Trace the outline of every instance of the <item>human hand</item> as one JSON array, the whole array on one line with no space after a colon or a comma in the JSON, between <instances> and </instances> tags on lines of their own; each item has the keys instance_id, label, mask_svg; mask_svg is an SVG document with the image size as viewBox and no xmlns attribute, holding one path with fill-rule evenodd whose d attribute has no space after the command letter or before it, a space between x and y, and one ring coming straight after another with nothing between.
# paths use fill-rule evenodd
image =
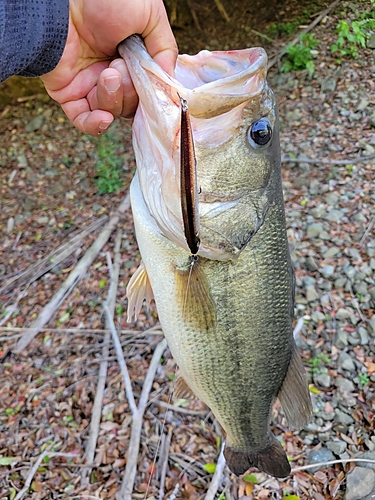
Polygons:
<instances>
[{"instance_id":1,"label":"human hand","mask_svg":"<svg viewBox=\"0 0 375 500\"><path fill-rule=\"evenodd\" d=\"M55 100L60 103L69 120L81 131L93 135L104 133L115 118L119 116L130 117L134 114L138 99L125 63L122 59L115 59L117 45L124 39L133 34L141 34L149 53L162 68L170 74L173 74L178 50L162 0L77 0L70 0L70 15L67 42L60 62L54 70L41 77L48 93Z\"/></svg>"}]
</instances>

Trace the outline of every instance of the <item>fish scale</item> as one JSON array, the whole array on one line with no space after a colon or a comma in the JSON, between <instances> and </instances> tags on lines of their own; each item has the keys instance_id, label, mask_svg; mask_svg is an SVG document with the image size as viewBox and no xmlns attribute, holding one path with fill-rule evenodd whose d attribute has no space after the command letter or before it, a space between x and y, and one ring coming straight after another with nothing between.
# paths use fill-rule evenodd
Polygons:
<instances>
[{"instance_id":1,"label":"fish scale","mask_svg":"<svg viewBox=\"0 0 375 500\"><path fill-rule=\"evenodd\" d=\"M170 349L180 368L181 376L176 385L184 396L190 392L206 403L220 422L226 437L225 458L230 469L238 476L253 466L278 477L285 477L291 470L284 450L270 430L272 402L278 397L290 426L300 428L307 424L311 411L311 402L302 364L292 334L294 278L287 242L282 188L277 106L273 94L265 80L267 60L263 49L211 53L204 51L196 56L180 56L177 62L178 81L164 73L148 55L141 41L132 37L118 48L125 59L139 97L139 106L133 125L137 172L131 186L131 201L137 239L143 263L129 282L127 291L129 302L128 319L135 318L142 305L142 286L145 293L152 289L160 321ZM200 241L197 257L192 258L186 240L180 200L182 187L178 184L181 157L175 142L181 132L181 102L187 102L196 158L196 171L199 197ZM190 88L183 87L184 73Z\"/></svg>"}]
</instances>

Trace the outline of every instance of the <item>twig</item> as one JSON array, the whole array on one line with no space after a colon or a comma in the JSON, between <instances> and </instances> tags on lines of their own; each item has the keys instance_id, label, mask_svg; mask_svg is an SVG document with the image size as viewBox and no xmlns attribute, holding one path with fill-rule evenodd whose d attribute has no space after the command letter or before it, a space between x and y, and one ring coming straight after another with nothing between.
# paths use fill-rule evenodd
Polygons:
<instances>
[{"instance_id":1,"label":"twig","mask_svg":"<svg viewBox=\"0 0 375 500\"><path fill-rule=\"evenodd\" d=\"M130 378L124 358L122 348L115 325L112 318L111 312L109 308L107 303L103 303L103 307L106 317L106 321L110 329L118 363L120 367L121 373L124 381L126 394L132 415L134 415L138 410L135 401Z\"/></svg>"},{"instance_id":2,"label":"twig","mask_svg":"<svg viewBox=\"0 0 375 500\"><path fill-rule=\"evenodd\" d=\"M126 468L120 492L117 495L117 500L132 500L132 495L136 474L138 456L139 450L144 411L145 411L149 395L155 375L157 369L159 365L160 358L168 344L164 338L156 347L145 378L138 406L133 414L132 411L132 425Z\"/></svg>"},{"instance_id":3,"label":"twig","mask_svg":"<svg viewBox=\"0 0 375 500\"><path fill-rule=\"evenodd\" d=\"M95 455L97 441L99 433L102 409L102 404L107 375L110 340L111 336L109 328L103 338L102 356L103 360L101 361L99 369L98 382L92 412L90 428L90 433L85 452L85 458L89 463L93 463ZM120 252L122 237L122 232L118 230L114 250L114 267L108 266L111 271L110 284L107 301L110 315L113 316L116 302L116 294L118 286L118 282L121 260L121 256ZM81 485L85 487L88 483L92 468L88 468L82 471L81 478ZM106 326L108 327L108 321Z\"/></svg>"},{"instance_id":4,"label":"twig","mask_svg":"<svg viewBox=\"0 0 375 500\"><path fill-rule=\"evenodd\" d=\"M375 223L375 215L370 222L370 223L368 227L365 232L360 241L360 245L362 246L365 241L367 237L371 231Z\"/></svg>"},{"instance_id":5,"label":"twig","mask_svg":"<svg viewBox=\"0 0 375 500\"><path fill-rule=\"evenodd\" d=\"M78 458L81 456L71 453L52 452L45 450L38 458L33 466L30 470L25 482L24 487L19 492L13 500L21 500L27 492L38 469L47 455L50 458L57 457Z\"/></svg>"},{"instance_id":6,"label":"twig","mask_svg":"<svg viewBox=\"0 0 375 500\"><path fill-rule=\"evenodd\" d=\"M340 464L344 464L352 462L365 463L371 463L375 465L375 460L356 458L351 458L347 459L343 459L324 462L311 464L294 468L291 470L291 474L293 474L300 471L307 470L312 468L325 466L329 465Z\"/></svg>"},{"instance_id":7,"label":"twig","mask_svg":"<svg viewBox=\"0 0 375 500\"><path fill-rule=\"evenodd\" d=\"M67 333L98 334L104 334L111 331L109 329L71 328L42 328L38 331L42 332ZM127 335L134 335L134 336L142 334L147 335L161 335L162 331L159 324L145 330L140 330L122 329L119 333ZM15 327L0 327L0 332L22 332L33 331L35 328ZM10 340L14 340L21 337L23 335L22 333L9 337L0 337L0 341Z\"/></svg>"},{"instance_id":8,"label":"twig","mask_svg":"<svg viewBox=\"0 0 375 500\"><path fill-rule=\"evenodd\" d=\"M175 486L173 491L169 498L169 500L176 500L177 495L179 490L179 484L178 482Z\"/></svg>"},{"instance_id":9,"label":"twig","mask_svg":"<svg viewBox=\"0 0 375 500\"><path fill-rule=\"evenodd\" d=\"M215 496L223 478L223 474L226 463L223 452L225 444L223 442L218 460L216 467L211 483L204 499L205 500L214 500Z\"/></svg>"},{"instance_id":10,"label":"twig","mask_svg":"<svg viewBox=\"0 0 375 500\"><path fill-rule=\"evenodd\" d=\"M199 20L195 11L194 8L193 8L190 0L186 0L191 13L192 17L194 21L194 23L198 31L202 31L199 21Z\"/></svg>"},{"instance_id":11,"label":"twig","mask_svg":"<svg viewBox=\"0 0 375 500\"><path fill-rule=\"evenodd\" d=\"M0 291L0 295L8 295L10 291L16 287L22 286L25 282L29 285L51 269L71 255L81 243L84 238L102 226L107 219L107 216L100 218L86 227L68 241L31 266L20 272L16 273L12 280L11 280L1 287Z\"/></svg>"},{"instance_id":12,"label":"twig","mask_svg":"<svg viewBox=\"0 0 375 500\"><path fill-rule=\"evenodd\" d=\"M18 342L15 348L15 352L19 352L25 349L35 337L41 328L53 317L60 306L76 285L84 276L90 266L94 261L100 251L107 242L111 234L117 225L121 216L130 206L130 196L127 194L115 213L111 217L108 223L88 250L71 272L66 280L47 305L43 309L31 326L32 330L26 333Z\"/></svg>"},{"instance_id":13,"label":"twig","mask_svg":"<svg viewBox=\"0 0 375 500\"><path fill-rule=\"evenodd\" d=\"M273 66L286 54L289 47L297 44L300 40L303 34L308 33L318 25L322 19L332 11L340 2L340 0L336 0L326 9L309 25L295 38L274 57L269 61L268 66L268 70Z\"/></svg>"},{"instance_id":14,"label":"twig","mask_svg":"<svg viewBox=\"0 0 375 500\"><path fill-rule=\"evenodd\" d=\"M168 433L167 437L164 442L164 446L162 446L161 455L165 456L163 458L160 476L159 500L164 500L165 490L164 492L167 472L168 470L169 448L170 447L173 430L173 427L171 426Z\"/></svg>"},{"instance_id":15,"label":"twig","mask_svg":"<svg viewBox=\"0 0 375 500\"><path fill-rule=\"evenodd\" d=\"M254 29L250 29L252 30L250 31L259 37L263 38L272 43L274 42L274 40L268 36Z\"/></svg>"},{"instance_id":16,"label":"twig","mask_svg":"<svg viewBox=\"0 0 375 500\"><path fill-rule=\"evenodd\" d=\"M190 415L199 416L202 418L206 417L204 413L198 410L193 410L186 408L170 404L163 401L158 401L154 404L156 404L156 406L161 406L162 408L166 408L167 410L171 410L180 413Z\"/></svg>"},{"instance_id":17,"label":"twig","mask_svg":"<svg viewBox=\"0 0 375 500\"><path fill-rule=\"evenodd\" d=\"M304 318L302 317L303 318L299 318L297 323L293 331L293 338L296 339L301 331L304 325Z\"/></svg>"},{"instance_id":18,"label":"twig","mask_svg":"<svg viewBox=\"0 0 375 500\"><path fill-rule=\"evenodd\" d=\"M365 162L375 158L375 153L367 156L362 156L348 160L334 160L314 158L295 158L283 156L281 159L281 163L299 163L318 164L341 165L350 165Z\"/></svg>"},{"instance_id":19,"label":"twig","mask_svg":"<svg viewBox=\"0 0 375 500\"><path fill-rule=\"evenodd\" d=\"M230 22L230 18L224 6L221 2L220 0L214 0L218 10L220 14L225 21Z\"/></svg>"}]
</instances>

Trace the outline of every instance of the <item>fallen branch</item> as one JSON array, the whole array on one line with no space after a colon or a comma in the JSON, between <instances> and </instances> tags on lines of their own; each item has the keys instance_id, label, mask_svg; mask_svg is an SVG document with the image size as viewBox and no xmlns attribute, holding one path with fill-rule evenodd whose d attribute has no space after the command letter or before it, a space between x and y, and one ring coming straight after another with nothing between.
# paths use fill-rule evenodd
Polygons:
<instances>
[{"instance_id":1,"label":"fallen branch","mask_svg":"<svg viewBox=\"0 0 375 500\"><path fill-rule=\"evenodd\" d=\"M325 466L339 464L344 464L352 462L365 463L369 463L374 464L374 468L375 466L375 460L368 459L354 458L351 458L347 459L342 459L325 462L316 463L298 467L294 468L291 470L291 474L293 474L297 472L307 470L312 468Z\"/></svg>"},{"instance_id":2,"label":"fallen branch","mask_svg":"<svg viewBox=\"0 0 375 500\"><path fill-rule=\"evenodd\" d=\"M197 30L200 31L202 31L197 15L192 5L190 0L186 0L188 6L193 19Z\"/></svg>"},{"instance_id":3,"label":"fallen branch","mask_svg":"<svg viewBox=\"0 0 375 500\"><path fill-rule=\"evenodd\" d=\"M197 410L193 410L186 408L170 404L163 401L159 401L155 404L158 406L166 409L169 410L184 414L196 416L203 418L205 417L205 413L201 411Z\"/></svg>"},{"instance_id":4,"label":"fallen branch","mask_svg":"<svg viewBox=\"0 0 375 500\"><path fill-rule=\"evenodd\" d=\"M308 33L314 29L321 21L324 17L328 15L340 2L340 0L335 0L328 8L321 12L321 13L313 22L300 32L300 34L289 43L275 56L269 61L267 66L268 70L278 62L287 52L288 48L297 44L300 40L303 35L304 34Z\"/></svg>"},{"instance_id":5,"label":"fallen branch","mask_svg":"<svg viewBox=\"0 0 375 500\"><path fill-rule=\"evenodd\" d=\"M93 463L95 455L97 439L99 434L102 410L102 404L107 375L109 350L111 334L109 328L103 338L102 356L103 360L100 363L97 387L92 411L90 427L90 432L85 452L85 458L89 463ZM122 238L122 232L118 230L114 250L114 266L112 271L111 262L109 266L110 272L110 283L107 301L109 313L112 317L115 309L121 260L121 255L120 251ZM84 486L88 485L92 469L88 468L82 471L81 478L81 485ZM110 263L110 258L107 253L107 257ZM106 325L108 329L108 320Z\"/></svg>"},{"instance_id":6,"label":"fallen branch","mask_svg":"<svg viewBox=\"0 0 375 500\"><path fill-rule=\"evenodd\" d=\"M107 217L101 217L85 228L68 241L34 264L23 271L19 272L8 282L0 288L0 295L9 295L12 289L27 284L28 286L50 270L64 260L76 250L84 238L102 226L107 219Z\"/></svg>"},{"instance_id":7,"label":"fallen branch","mask_svg":"<svg viewBox=\"0 0 375 500\"><path fill-rule=\"evenodd\" d=\"M137 465L143 419L143 417L147 404L149 395L157 368L162 354L167 346L167 343L165 339L158 344L155 350L146 375L137 408L135 401L130 379L124 359L121 346L114 323L107 305L103 303L103 306L111 332L118 360L124 380L126 393L132 416L132 423L130 441L128 449L126 468L120 492L116 496L117 500L132 500L132 495L136 474Z\"/></svg>"},{"instance_id":8,"label":"fallen branch","mask_svg":"<svg viewBox=\"0 0 375 500\"><path fill-rule=\"evenodd\" d=\"M23 351L30 343L50 319L54 316L65 299L84 276L91 265L95 260L99 252L107 242L111 234L116 227L121 217L130 206L130 196L127 194L115 213L111 217L108 223L88 250L71 272L68 277L60 288L55 294L51 300L43 309L31 326L31 329L20 338L15 348L15 352Z\"/></svg>"},{"instance_id":9,"label":"fallen branch","mask_svg":"<svg viewBox=\"0 0 375 500\"><path fill-rule=\"evenodd\" d=\"M362 246L366 239L373 227L375 223L375 215L370 222L368 227L367 228L360 241L360 245Z\"/></svg>"},{"instance_id":10,"label":"fallen branch","mask_svg":"<svg viewBox=\"0 0 375 500\"><path fill-rule=\"evenodd\" d=\"M203 500L214 500L223 478L224 469L226 464L226 461L224 457L224 448L225 444L223 443L220 453L219 457L213 477L211 483L207 492Z\"/></svg>"},{"instance_id":11,"label":"fallen branch","mask_svg":"<svg viewBox=\"0 0 375 500\"><path fill-rule=\"evenodd\" d=\"M111 331L109 329L71 328L42 328L38 331L42 332L61 333L59 334L70 333L95 334L104 334ZM124 335L135 335L133 336L142 335L162 335L162 331L160 325L156 325L145 330L139 330L123 329L119 332ZM15 327L0 327L0 332L24 332L33 331L35 328ZM21 333L10 337L0 337L0 341L10 340L14 340L19 338L24 335Z\"/></svg>"},{"instance_id":12,"label":"fallen branch","mask_svg":"<svg viewBox=\"0 0 375 500\"><path fill-rule=\"evenodd\" d=\"M27 477L23 488L19 491L14 500L21 500L28 491L32 482L34 477L43 461L47 456L50 458L56 457L79 458L80 456L76 454L70 453L51 452L46 449L38 458L33 466L30 471Z\"/></svg>"},{"instance_id":13,"label":"fallen branch","mask_svg":"<svg viewBox=\"0 0 375 500\"><path fill-rule=\"evenodd\" d=\"M334 160L314 158L295 158L283 156L281 159L281 163L299 163L318 164L341 165L350 165L360 163L364 163L370 160L375 158L375 153L367 156L362 156L348 160Z\"/></svg>"},{"instance_id":14,"label":"fallen branch","mask_svg":"<svg viewBox=\"0 0 375 500\"><path fill-rule=\"evenodd\" d=\"M217 8L220 14L225 21L230 22L230 18L224 6L221 2L220 0L214 0Z\"/></svg>"},{"instance_id":15,"label":"fallen branch","mask_svg":"<svg viewBox=\"0 0 375 500\"><path fill-rule=\"evenodd\" d=\"M173 491L169 498L169 500L176 500L177 495L179 490L179 484L178 482L175 486Z\"/></svg>"},{"instance_id":16,"label":"fallen branch","mask_svg":"<svg viewBox=\"0 0 375 500\"><path fill-rule=\"evenodd\" d=\"M159 494L158 499L163 500L165 493L165 487L166 477L168 469L169 451L173 430L172 425L169 429L167 436L162 443L160 457L164 458L160 461L162 462L160 474L160 481Z\"/></svg>"}]
</instances>

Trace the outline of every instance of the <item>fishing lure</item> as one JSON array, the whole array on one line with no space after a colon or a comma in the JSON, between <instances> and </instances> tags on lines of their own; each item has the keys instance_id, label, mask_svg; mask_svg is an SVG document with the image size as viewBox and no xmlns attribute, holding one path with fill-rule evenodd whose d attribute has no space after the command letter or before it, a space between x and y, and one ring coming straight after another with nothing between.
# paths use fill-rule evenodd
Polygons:
<instances>
[{"instance_id":1,"label":"fishing lure","mask_svg":"<svg viewBox=\"0 0 375 500\"><path fill-rule=\"evenodd\" d=\"M181 119L180 142L181 161L180 168L180 179L181 205L185 237L190 250L193 256L198 253L200 243L199 230L198 184L197 183L196 162L194 149L194 145L191 127L187 101L179 95L181 106Z\"/></svg>"}]
</instances>

